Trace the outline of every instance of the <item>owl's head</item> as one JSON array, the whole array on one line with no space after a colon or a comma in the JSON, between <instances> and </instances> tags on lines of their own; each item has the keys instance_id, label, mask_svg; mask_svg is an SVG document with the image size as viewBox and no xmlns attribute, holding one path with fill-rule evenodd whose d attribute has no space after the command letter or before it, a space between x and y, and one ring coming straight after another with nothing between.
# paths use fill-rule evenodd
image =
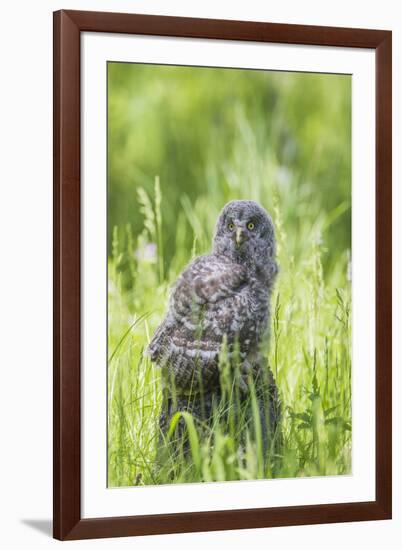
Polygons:
<instances>
[{"instance_id":1,"label":"owl's head","mask_svg":"<svg viewBox=\"0 0 402 550\"><path fill-rule=\"evenodd\" d=\"M219 215L214 236L214 252L228 257L234 261L247 263L248 265L261 264L275 259L276 250L274 228L272 220L264 208L254 201L244 200L235 200L226 204Z\"/></svg>"}]
</instances>

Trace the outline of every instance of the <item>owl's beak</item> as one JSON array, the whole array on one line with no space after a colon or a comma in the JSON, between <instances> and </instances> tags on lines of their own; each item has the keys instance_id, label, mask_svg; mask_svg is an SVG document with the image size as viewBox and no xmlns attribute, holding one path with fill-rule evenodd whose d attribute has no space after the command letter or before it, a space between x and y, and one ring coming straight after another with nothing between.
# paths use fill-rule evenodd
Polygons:
<instances>
[{"instance_id":1,"label":"owl's beak","mask_svg":"<svg viewBox=\"0 0 402 550\"><path fill-rule=\"evenodd\" d=\"M242 228L241 227L237 227L236 230L236 246L239 247L244 241L244 233Z\"/></svg>"}]
</instances>

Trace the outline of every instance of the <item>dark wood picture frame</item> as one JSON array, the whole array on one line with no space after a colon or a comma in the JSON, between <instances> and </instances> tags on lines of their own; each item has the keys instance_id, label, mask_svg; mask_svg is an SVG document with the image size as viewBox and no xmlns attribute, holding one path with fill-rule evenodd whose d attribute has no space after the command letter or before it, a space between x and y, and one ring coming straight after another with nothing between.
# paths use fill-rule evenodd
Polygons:
<instances>
[{"instance_id":1,"label":"dark wood picture frame","mask_svg":"<svg viewBox=\"0 0 402 550\"><path fill-rule=\"evenodd\" d=\"M390 519L392 509L391 384L392 258L391 181L392 143L391 98L392 36L390 31L308 26L237 21L62 10L54 13L54 537L60 540L251 528L322 523ZM81 305L80 296L81 272L80 185L80 35L84 31L196 38L331 46L375 49L376 69L376 426L376 501L332 504L151 515L81 519L81 461L80 362L81 353L80 332Z\"/></svg>"}]
</instances>

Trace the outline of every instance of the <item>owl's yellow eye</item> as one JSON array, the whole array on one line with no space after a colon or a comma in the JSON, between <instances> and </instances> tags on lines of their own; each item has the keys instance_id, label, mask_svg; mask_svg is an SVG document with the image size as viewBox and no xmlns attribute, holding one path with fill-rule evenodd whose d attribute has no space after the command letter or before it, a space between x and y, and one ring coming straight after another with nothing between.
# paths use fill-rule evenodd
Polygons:
<instances>
[{"instance_id":1,"label":"owl's yellow eye","mask_svg":"<svg viewBox=\"0 0 402 550\"><path fill-rule=\"evenodd\" d=\"M249 222L247 225L247 228L251 231L253 230L255 226L253 222Z\"/></svg>"},{"instance_id":2,"label":"owl's yellow eye","mask_svg":"<svg viewBox=\"0 0 402 550\"><path fill-rule=\"evenodd\" d=\"M233 223L229 223L228 225L228 229L231 231L235 230L234 229L234 225Z\"/></svg>"}]
</instances>

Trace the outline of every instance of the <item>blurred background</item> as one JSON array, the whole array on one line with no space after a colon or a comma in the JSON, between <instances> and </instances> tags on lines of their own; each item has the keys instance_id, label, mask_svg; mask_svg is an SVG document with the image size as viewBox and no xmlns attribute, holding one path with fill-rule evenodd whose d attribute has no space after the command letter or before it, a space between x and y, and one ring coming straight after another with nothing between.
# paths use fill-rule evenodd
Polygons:
<instances>
[{"instance_id":1,"label":"blurred background","mask_svg":"<svg viewBox=\"0 0 402 550\"><path fill-rule=\"evenodd\" d=\"M211 68L108 63L108 242L111 255L113 230L117 228L120 244L126 238L128 226L135 240L144 229L144 217L140 211L138 187L153 197L156 176L160 182L163 218L162 229L163 262L165 271L171 266L178 245L177 238L180 231L180 246L190 252L196 240L196 253L208 250L218 212L229 199L253 198L264 205L270 213L278 207L287 235L286 247L297 263L307 239L318 238L324 242L322 258L324 276L331 271L341 252L350 248L351 236L351 77L347 75L318 74Z\"/></svg>"}]
</instances>

